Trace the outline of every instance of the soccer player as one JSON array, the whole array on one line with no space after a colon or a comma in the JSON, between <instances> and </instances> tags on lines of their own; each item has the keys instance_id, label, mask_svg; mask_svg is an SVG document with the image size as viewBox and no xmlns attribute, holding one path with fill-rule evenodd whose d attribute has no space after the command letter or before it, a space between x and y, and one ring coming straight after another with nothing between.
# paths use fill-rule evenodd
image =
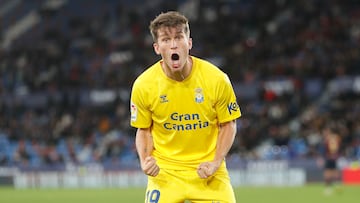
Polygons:
<instances>
[{"instance_id":1,"label":"soccer player","mask_svg":"<svg viewBox=\"0 0 360 203\"><path fill-rule=\"evenodd\" d=\"M326 188L325 189L324 193L328 195L332 193L333 192L333 188L332 187L335 182L339 180L339 173L337 165L337 159L339 158L340 154L341 136L340 138L339 130L336 125L335 123L332 123L328 125L323 129L322 134L324 138L324 150L325 148L324 155L325 160L324 167L324 179Z\"/></svg>"},{"instance_id":2,"label":"soccer player","mask_svg":"<svg viewBox=\"0 0 360 203\"><path fill-rule=\"evenodd\" d=\"M145 202L158 203L176 203L188 200L192 202L232 203L236 201L225 162L225 158L233 143L236 132L236 120L241 114L231 83L227 75L214 65L209 62L194 56L190 55L192 44L188 20L185 16L175 11L170 11L159 15L151 22L149 27L154 41L153 46L155 53L161 56L160 60L143 72L134 82L131 95L131 125L137 129L135 142L140 161L141 168L148 177L148 183L146 193Z\"/></svg>"}]
</instances>

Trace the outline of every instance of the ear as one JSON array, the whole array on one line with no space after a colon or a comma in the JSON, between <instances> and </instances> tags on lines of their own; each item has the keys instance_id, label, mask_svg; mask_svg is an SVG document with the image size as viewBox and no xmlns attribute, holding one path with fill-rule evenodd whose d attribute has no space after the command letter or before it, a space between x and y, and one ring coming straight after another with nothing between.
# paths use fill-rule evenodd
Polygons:
<instances>
[{"instance_id":1,"label":"ear","mask_svg":"<svg viewBox=\"0 0 360 203\"><path fill-rule=\"evenodd\" d=\"M153 47L156 54L159 55L160 55L159 46L156 42L154 44L153 42Z\"/></svg>"},{"instance_id":2,"label":"ear","mask_svg":"<svg viewBox=\"0 0 360 203\"><path fill-rule=\"evenodd\" d=\"M188 42L189 50L193 49L192 48L192 38L189 38Z\"/></svg>"}]
</instances>

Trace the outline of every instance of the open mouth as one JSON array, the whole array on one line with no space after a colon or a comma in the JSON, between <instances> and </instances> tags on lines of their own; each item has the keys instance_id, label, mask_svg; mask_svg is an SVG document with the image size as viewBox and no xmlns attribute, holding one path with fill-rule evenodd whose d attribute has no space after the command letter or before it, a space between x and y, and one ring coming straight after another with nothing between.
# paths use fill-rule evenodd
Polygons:
<instances>
[{"instance_id":1,"label":"open mouth","mask_svg":"<svg viewBox=\"0 0 360 203\"><path fill-rule=\"evenodd\" d=\"M175 53L171 55L171 59L174 60L179 60L179 55Z\"/></svg>"}]
</instances>

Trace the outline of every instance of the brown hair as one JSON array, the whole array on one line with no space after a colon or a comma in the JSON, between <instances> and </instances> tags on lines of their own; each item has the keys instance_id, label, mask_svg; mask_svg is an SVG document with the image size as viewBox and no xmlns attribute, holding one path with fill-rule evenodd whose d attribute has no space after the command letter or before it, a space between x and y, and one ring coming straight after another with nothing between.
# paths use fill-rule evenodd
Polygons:
<instances>
[{"instance_id":1,"label":"brown hair","mask_svg":"<svg viewBox=\"0 0 360 203\"><path fill-rule=\"evenodd\" d=\"M149 28L154 42L157 42L158 34L158 30L163 27L174 27L183 26L184 32L189 35L190 31L189 27L188 20L185 16L176 11L168 11L170 12L162 13L156 17L153 21L151 21Z\"/></svg>"}]
</instances>

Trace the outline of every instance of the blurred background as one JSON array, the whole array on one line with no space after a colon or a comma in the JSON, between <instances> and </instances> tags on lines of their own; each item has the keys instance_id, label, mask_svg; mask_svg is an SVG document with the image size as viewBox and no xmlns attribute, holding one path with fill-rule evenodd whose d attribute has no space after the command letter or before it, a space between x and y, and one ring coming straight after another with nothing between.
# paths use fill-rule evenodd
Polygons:
<instances>
[{"instance_id":1,"label":"blurred background","mask_svg":"<svg viewBox=\"0 0 360 203\"><path fill-rule=\"evenodd\" d=\"M0 184L8 184L22 187L57 186L65 183L59 180L58 174L76 174L68 183L73 186L79 184L74 179L85 174L111 173L121 181L125 171L129 180L140 170L134 144L135 130L129 126L129 99L132 83L137 76L160 58L154 53L148 27L150 21L161 12L171 10L183 12L189 19L193 46L191 54L211 61L227 73L232 81L243 116L238 121L238 129L235 142L227 158L229 167L234 177L234 184L300 184L322 180L323 154L324 150L322 130L328 123L335 123L342 140L338 165L342 169L359 169L360 151L360 5L357 0L218 0L179 0L173 1L157 0L0 0ZM243 174L255 170L264 175L257 182ZM275 182L269 171L284 171L278 175L284 182ZM56 174L42 183L38 178L50 173ZM123 184L143 184L143 181L129 181Z\"/></svg>"}]
</instances>

